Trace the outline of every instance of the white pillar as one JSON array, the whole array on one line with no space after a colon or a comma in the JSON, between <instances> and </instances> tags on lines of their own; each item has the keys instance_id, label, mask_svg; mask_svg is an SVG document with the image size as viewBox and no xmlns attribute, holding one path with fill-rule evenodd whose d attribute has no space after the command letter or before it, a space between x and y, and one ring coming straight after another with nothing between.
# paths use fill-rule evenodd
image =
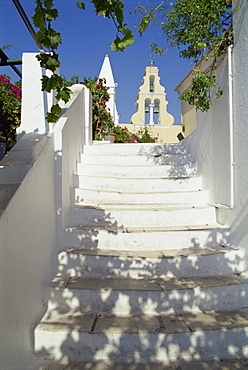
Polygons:
<instances>
[{"instance_id":1,"label":"white pillar","mask_svg":"<svg viewBox=\"0 0 248 370\"><path fill-rule=\"evenodd\" d=\"M154 103L152 103L148 106L150 106L150 119L149 124L154 124L153 116L154 112L154 108L153 110L154 106Z\"/></svg>"},{"instance_id":2,"label":"white pillar","mask_svg":"<svg viewBox=\"0 0 248 370\"><path fill-rule=\"evenodd\" d=\"M37 53L23 53L22 62L22 101L21 124L17 131L17 136L19 140L25 133L33 133L35 132L40 134L49 133L53 126L47 122L45 118L46 114L54 103L54 92L49 93L41 91L41 81L42 75L45 75L45 70L41 68L39 63L36 57Z\"/></svg>"}]
</instances>

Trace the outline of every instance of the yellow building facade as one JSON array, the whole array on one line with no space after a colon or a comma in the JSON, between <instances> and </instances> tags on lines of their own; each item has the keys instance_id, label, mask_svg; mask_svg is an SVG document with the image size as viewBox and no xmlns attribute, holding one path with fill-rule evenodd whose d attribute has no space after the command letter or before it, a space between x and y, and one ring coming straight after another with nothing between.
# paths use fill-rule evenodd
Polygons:
<instances>
[{"instance_id":1,"label":"yellow building facade","mask_svg":"<svg viewBox=\"0 0 248 370\"><path fill-rule=\"evenodd\" d=\"M141 85L138 91L136 105L136 111L132 116L128 125L119 125L122 126L126 126L128 130L134 133L145 127L148 128L151 135L158 138L157 142L170 143L178 142L177 136L181 130L181 125L173 125L174 121L174 117L169 113L167 111L168 102L166 98L165 88L160 84L159 69L151 62L149 66L146 67Z\"/></svg>"}]
</instances>

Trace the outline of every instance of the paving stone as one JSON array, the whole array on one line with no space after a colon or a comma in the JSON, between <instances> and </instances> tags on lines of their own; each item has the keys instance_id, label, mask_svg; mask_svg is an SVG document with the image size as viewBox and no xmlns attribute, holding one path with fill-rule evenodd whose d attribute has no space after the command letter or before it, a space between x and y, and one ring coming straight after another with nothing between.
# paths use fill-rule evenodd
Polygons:
<instances>
[{"instance_id":1,"label":"paving stone","mask_svg":"<svg viewBox=\"0 0 248 370\"><path fill-rule=\"evenodd\" d=\"M86 363L71 363L67 365L54 364L48 365L44 368L38 370L176 370L176 368L174 364L166 366L166 365L159 364L155 363L147 364L143 364L121 363L115 363L99 362L97 363L90 362Z\"/></svg>"},{"instance_id":2,"label":"paving stone","mask_svg":"<svg viewBox=\"0 0 248 370\"><path fill-rule=\"evenodd\" d=\"M234 369L244 370L248 368L248 361L246 360L217 360L215 361L203 362L187 363L181 363L180 366L176 367L176 370L236 370Z\"/></svg>"},{"instance_id":3,"label":"paving stone","mask_svg":"<svg viewBox=\"0 0 248 370\"><path fill-rule=\"evenodd\" d=\"M66 287L68 284L70 280L70 277L69 276L65 277L67 276L56 276L52 281L50 284L50 287L58 288L62 289L66 288Z\"/></svg>"},{"instance_id":4,"label":"paving stone","mask_svg":"<svg viewBox=\"0 0 248 370\"><path fill-rule=\"evenodd\" d=\"M243 317L248 320L248 307L243 307L245 308L241 308L236 311Z\"/></svg>"},{"instance_id":5,"label":"paving stone","mask_svg":"<svg viewBox=\"0 0 248 370\"><path fill-rule=\"evenodd\" d=\"M191 248L178 249L156 250L148 250L144 251L140 250L107 250L94 248L90 249L84 248L71 248L67 250L67 254L89 255L96 256L112 256L123 257L121 256L129 257L157 259L158 258L180 258L196 256L200 256L216 254L225 253L231 249L229 248L222 248L218 247L214 248L207 247L203 248L196 248Z\"/></svg>"},{"instance_id":6,"label":"paving stone","mask_svg":"<svg viewBox=\"0 0 248 370\"><path fill-rule=\"evenodd\" d=\"M214 248L207 247L201 248L197 248L194 247L190 248L177 249L167 250L163 250L162 252L164 256L165 257L169 257L174 258L178 257L197 256L208 255L221 253L225 253L227 251L222 248L222 249L218 247Z\"/></svg>"},{"instance_id":7,"label":"paving stone","mask_svg":"<svg viewBox=\"0 0 248 370\"><path fill-rule=\"evenodd\" d=\"M75 363L71 362L67 365L55 364L51 364L41 368L38 370L247 370L248 366L248 360L215 360L217 361L200 362L178 363L169 365L165 365L157 363L145 364L117 363L98 362L94 363L93 362L81 363Z\"/></svg>"},{"instance_id":8,"label":"paving stone","mask_svg":"<svg viewBox=\"0 0 248 370\"><path fill-rule=\"evenodd\" d=\"M159 328L159 322L156 316L147 316L127 317L104 316L98 319L95 328L94 333L138 333L151 333L156 332Z\"/></svg>"},{"instance_id":9,"label":"paving stone","mask_svg":"<svg viewBox=\"0 0 248 370\"><path fill-rule=\"evenodd\" d=\"M191 280L193 284L197 284L197 286L206 287L213 287L231 285L238 285L242 283L244 281L243 278L235 276L236 275L227 275L225 276L218 276L200 277L195 280L188 279L189 281Z\"/></svg>"},{"instance_id":10,"label":"paving stone","mask_svg":"<svg viewBox=\"0 0 248 370\"><path fill-rule=\"evenodd\" d=\"M72 277L67 287L71 289L83 289L106 290L131 290L136 291L134 290L153 291L161 291L161 289L155 281L144 280L118 279L103 279L91 278L93 279L88 278Z\"/></svg>"},{"instance_id":11,"label":"paving stone","mask_svg":"<svg viewBox=\"0 0 248 370\"><path fill-rule=\"evenodd\" d=\"M158 250L153 250L155 251L140 251L134 252L135 256L139 258L158 259L164 258L164 256L163 252Z\"/></svg>"},{"instance_id":12,"label":"paving stone","mask_svg":"<svg viewBox=\"0 0 248 370\"><path fill-rule=\"evenodd\" d=\"M193 331L215 330L226 329L245 327L248 327L248 320L244 318L238 313L235 311L221 311L217 312L208 313L186 314L181 315L183 319L187 325Z\"/></svg>"},{"instance_id":13,"label":"paving stone","mask_svg":"<svg viewBox=\"0 0 248 370\"><path fill-rule=\"evenodd\" d=\"M240 284L245 281L245 279L232 275L228 275L224 276L215 276L197 277L181 278L175 279L177 278L167 279L158 279L157 281L160 285L163 290L178 289L190 289L199 287L201 288L214 287L230 285L236 285Z\"/></svg>"},{"instance_id":14,"label":"paving stone","mask_svg":"<svg viewBox=\"0 0 248 370\"><path fill-rule=\"evenodd\" d=\"M54 312L52 316L48 315L45 316L39 325L39 331L45 330L54 331L65 331L72 332L70 331L86 332L90 332L95 318L95 314L84 314L80 313L76 314L63 314Z\"/></svg>"},{"instance_id":15,"label":"paving stone","mask_svg":"<svg viewBox=\"0 0 248 370\"><path fill-rule=\"evenodd\" d=\"M166 333L172 334L175 333L183 333L190 332L190 331L189 327L185 324L185 322L181 316L179 315L161 315L161 317Z\"/></svg>"},{"instance_id":16,"label":"paving stone","mask_svg":"<svg viewBox=\"0 0 248 370\"><path fill-rule=\"evenodd\" d=\"M104 278L97 278L71 277L68 281L68 277L64 277L58 276L54 278L50 286L60 288L78 289L97 290L116 290L121 291L125 290L150 291L159 291L182 290L197 288L219 287L222 286L236 285L241 284L247 280L247 279L231 275L227 275L225 276L181 278L166 278L148 279Z\"/></svg>"},{"instance_id":17,"label":"paving stone","mask_svg":"<svg viewBox=\"0 0 248 370\"><path fill-rule=\"evenodd\" d=\"M98 256L112 256L123 257L121 256L128 257L135 257L136 255L137 254L131 251L125 251L109 250L91 249L81 249L77 248L79 249L70 249L66 252L69 254L87 255Z\"/></svg>"}]
</instances>

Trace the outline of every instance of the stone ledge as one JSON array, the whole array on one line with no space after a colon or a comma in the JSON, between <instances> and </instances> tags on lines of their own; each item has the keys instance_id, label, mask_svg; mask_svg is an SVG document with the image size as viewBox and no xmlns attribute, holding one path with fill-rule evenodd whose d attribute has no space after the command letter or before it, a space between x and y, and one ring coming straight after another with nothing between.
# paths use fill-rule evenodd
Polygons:
<instances>
[{"instance_id":1,"label":"stone ledge","mask_svg":"<svg viewBox=\"0 0 248 370\"><path fill-rule=\"evenodd\" d=\"M238 360L240 359L232 360L224 360L218 359L214 361L196 362L178 362L174 364L168 365L161 364L157 363L144 364L134 363L122 363L104 362L106 361L98 362L89 362L81 363L71 362L67 365L54 361L50 361L41 369L46 370L247 370L248 366L248 360Z\"/></svg>"},{"instance_id":2,"label":"stone ledge","mask_svg":"<svg viewBox=\"0 0 248 370\"><path fill-rule=\"evenodd\" d=\"M236 310L230 310L226 311L175 314L152 316L148 315L132 316L99 315L96 313L70 313L63 314L59 313L47 314L36 328L40 331L73 331L86 332L94 334L109 333L123 333L138 334L142 333L157 334L172 334L189 333L220 330L225 330L237 328L248 328L248 320L242 315L242 311Z\"/></svg>"},{"instance_id":3,"label":"stone ledge","mask_svg":"<svg viewBox=\"0 0 248 370\"><path fill-rule=\"evenodd\" d=\"M162 292L174 290L180 291L181 290L186 290L220 287L244 285L248 284L248 278L246 274L242 274L242 276L238 276L233 274L228 275L198 277L172 278L141 279L115 278L98 278L72 277L68 279L68 276L56 276L50 284L50 287L57 289L67 289L103 291L140 291L149 292L153 291Z\"/></svg>"},{"instance_id":4,"label":"stone ledge","mask_svg":"<svg viewBox=\"0 0 248 370\"><path fill-rule=\"evenodd\" d=\"M25 134L4 158L0 162L0 216L3 213L19 186L30 169L47 142L48 136L44 134L42 135L34 133L32 134Z\"/></svg>"}]
</instances>

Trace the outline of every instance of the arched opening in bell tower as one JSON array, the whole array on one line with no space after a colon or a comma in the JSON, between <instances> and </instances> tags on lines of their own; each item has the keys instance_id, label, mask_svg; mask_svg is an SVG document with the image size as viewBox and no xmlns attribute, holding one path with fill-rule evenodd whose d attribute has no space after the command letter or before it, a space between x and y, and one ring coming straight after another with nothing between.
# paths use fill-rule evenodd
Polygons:
<instances>
[{"instance_id":1,"label":"arched opening in bell tower","mask_svg":"<svg viewBox=\"0 0 248 370\"><path fill-rule=\"evenodd\" d=\"M151 75L149 81L149 89L150 93L153 93L154 91L154 77L155 76Z\"/></svg>"},{"instance_id":2,"label":"arched opening in bell tower","mask_svg":"<svg viewBox=\"0 0 248 370\"><path fill-rule=\"evenodd\" d=\"M145 102L145 124L149 124L150 122L150 107L151 101L150 99L146 99Z\"/></svg>"},{"instance_id":3,"label":"arched opening in bell tower","mask_svg":"<svg viewBox=\"0 0 248 370\"><path fill-rule=\"evenodd\" d=\"M153 114L153 120L154 124L159 124L160 118L160 101L159 99L155 99L154 103Z\"/></svg>"}]
</instances>

